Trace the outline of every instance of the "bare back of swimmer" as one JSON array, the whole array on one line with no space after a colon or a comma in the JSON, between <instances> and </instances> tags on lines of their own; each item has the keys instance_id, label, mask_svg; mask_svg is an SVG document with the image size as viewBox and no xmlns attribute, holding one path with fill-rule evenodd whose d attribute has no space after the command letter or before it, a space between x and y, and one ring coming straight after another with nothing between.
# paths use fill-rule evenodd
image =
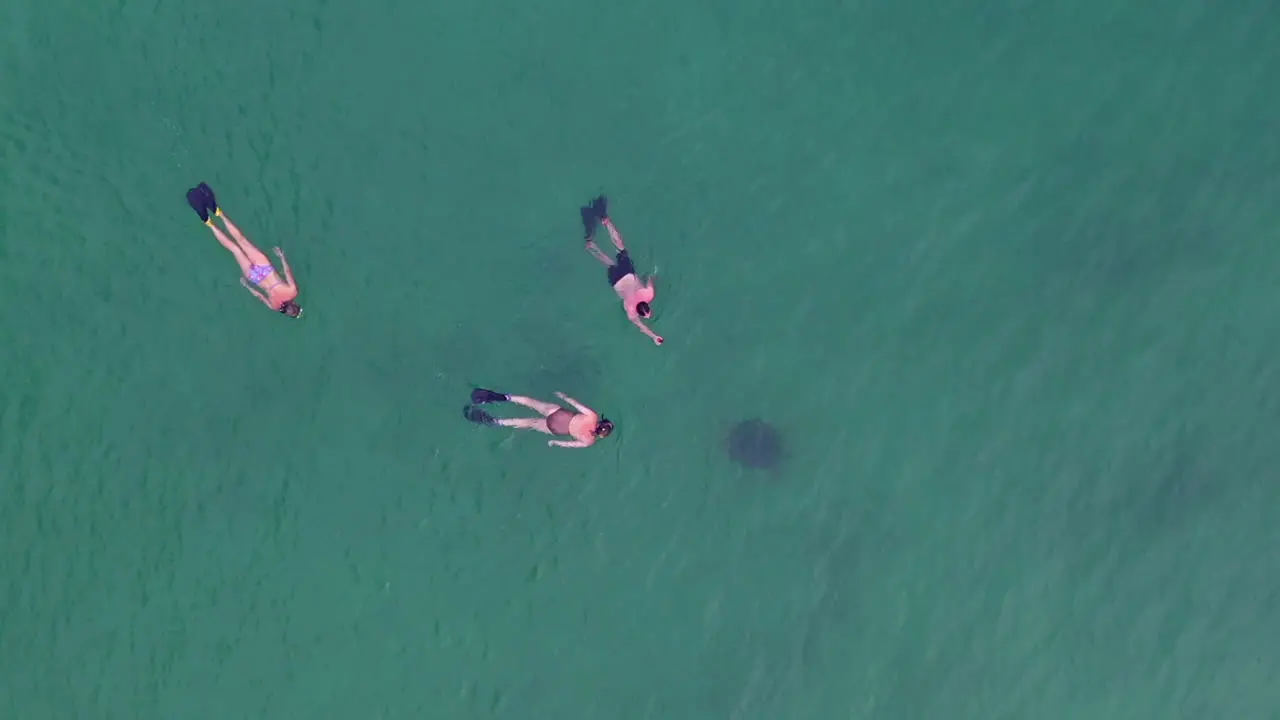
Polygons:
<instances>
[{"instance_id":1,"label":"bare back of swimmer","mask_svg":"<svg viewBox=\"0 0 1280 720\"><path fill-rule=\"evenodd\" d=\"M614 429L613 423L593 410L561 392L555 394L575 410L569 410L557 404L541 401L527 397L478 388L472 391L471 402L464 409L464 417L477 424L533 430L554 436L568 436L572 440L549 440L548 445L553 447L582 448L591 446L597 439L608 437ZM495 418L477 405L507 402L516 404L538 412L539 417L508 418Z\"/></svg>"},{"instance_id":2,"label":"bare back of swimmer","mask_svg":"<svg viewBox=\"0 0 1280 720\"><path fill-rule=\"evenodd\" d=\"M644 321L652 316L652 303L656 294L655 276L651 276L642 281L637 273L619 232L607 213L607 198L600 196L581 209L586 237L586 250L608 267L607 277L610 284L621 300L628 319L657 345L662 345L665 340L648 327ZM618 251L613 259L602 251L594 241L594 231L596 221L605 226L610 235L613 244Z\"/></svg>"}]
</instances>

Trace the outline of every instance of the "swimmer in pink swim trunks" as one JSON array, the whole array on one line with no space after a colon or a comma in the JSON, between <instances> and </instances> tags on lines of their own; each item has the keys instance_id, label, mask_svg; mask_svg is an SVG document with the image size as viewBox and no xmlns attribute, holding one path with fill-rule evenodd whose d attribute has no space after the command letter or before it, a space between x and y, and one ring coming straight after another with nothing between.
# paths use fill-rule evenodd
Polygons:
<instances>
[{"instance_id":1,"label":"swimmer in pink swim trunks","mask_svg":"<svg viewBox=\"0 0 1280 720\"><path fill-rule=\"evenodd\" d=\"M606 265L608 281L621 300L628 319L650 338L657 345L662 345L665 340L647 326L644 321L652 316L651 304L655 295L655 277L651 276L641 281L629 256L621 235L607 214L607 198L601 195L580 210L584 225L586 248L594 257ZM603 224L608 231L618 252L612 259L599 248L594 241L594 233L597 223Z\"/></svg>"}]
</instances>

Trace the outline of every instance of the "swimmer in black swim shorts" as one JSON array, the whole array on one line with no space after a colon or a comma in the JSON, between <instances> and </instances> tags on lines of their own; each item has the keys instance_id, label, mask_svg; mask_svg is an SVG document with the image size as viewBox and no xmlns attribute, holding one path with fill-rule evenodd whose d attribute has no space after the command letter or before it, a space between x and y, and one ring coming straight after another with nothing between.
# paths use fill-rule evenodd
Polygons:
<instances>
[{"instance_id":1,"label":"swimmer in black swim shorts","mask_svg":"<svg viewBox=\"0 0 1280 720\"><path fill-rule=\"evenodd\" d=\"M651 303L656 295L655 277L651 276L642 282L637 273L619 232L607 214L607 198L600 196L581 209L587 251L607 266L607 277L616 294L620 297L629 320L658 345L663 344L664 339L652 331L642 320L652 317ZM597 223L603 224L610 234L613 243L618 251L612 260L594 243L594 233Z\"/></svg>"},{"instance_id":2,"label":"swimmer in black swim shorts","mask_svg":"<svg viewBox=\"0 0 1280 720\"><path fill-rule=\"evenodd\" d=\"M629 275L636 275L636 270L627 250L623 249L616 254L614 259L607 269L607 276L610 287L615 286ZM596 258L606 257L602 251ZM597 250L593 242L588 243Z\"/></svg>"}]
</instances>

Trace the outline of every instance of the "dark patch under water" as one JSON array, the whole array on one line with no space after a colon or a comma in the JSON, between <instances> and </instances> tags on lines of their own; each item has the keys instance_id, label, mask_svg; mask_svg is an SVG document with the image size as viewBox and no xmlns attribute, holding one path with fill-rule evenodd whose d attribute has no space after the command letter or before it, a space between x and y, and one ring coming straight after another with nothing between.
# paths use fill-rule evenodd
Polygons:
<instances>
[{"instance_id":1,"label":"dark patch under water","mask_svg":"<svg viewBox=\"0 0 1280 720\"><path fill-rule=\"evenodd\" d=\"M786 455L784 440L781 434L775 427L764 421L754 418L739 422L733 426L729 433L726 443L726 449L731 460L745 467L764 470L775 470L780 466Z\"/></svg>"}]
</instances>

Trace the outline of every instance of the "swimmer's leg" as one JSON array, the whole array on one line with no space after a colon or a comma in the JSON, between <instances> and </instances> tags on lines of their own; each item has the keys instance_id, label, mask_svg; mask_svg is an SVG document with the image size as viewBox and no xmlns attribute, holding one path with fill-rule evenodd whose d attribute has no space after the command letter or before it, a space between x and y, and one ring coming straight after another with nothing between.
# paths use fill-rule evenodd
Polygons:
<instances>
[{"instance_id":1,"label":"swimmer's leg","mask_svg":"<svg viewBox=\"0 0 1280 720\"><path fill-rule=\"evenodd\" d=\"M226 216L219 213L220 218L227 229L234 238L244 254L255 265L272 265L270 259L261 251L252 244L243 234Z\"/></svg>"},{"instance_id":2,"label":"swimmer's leg","mask_svg":"<svg viewBox=\"0 0 1280 720\"><path fill-rule=\"evenodd\" d=\"M243 274L247 277L252 271L252 264L249 259L243 252L238 245L211 221L208 221L207 224L221 245L229 251L235 258Z\"/></svg>"},{"instance_id":3,"label":"swimmer's leg","mask_svg":"<svg viewBox=\"0 0 1280 720\"><path fill-rule=\"evenodd\" d=\"M251 243L243 233L221 210L217 205L212 190L202 183L201 187L205 189L213 214L222 220L229 234L233 237L243 253L253 265L271 265L271 262L264 253Z\"/></svg>"},{"instance_id":4,"label":"swimmer's leg","mask_svg":"<svg viewBox=\"0 0 1280 720\"><path fill-rule=\"evenodd\" d=\"M541 401L523 396L512 395L508 397L509 401L529 408L544 416L548 416L562 408L559 404Z\"/></svg>"},{"instance_id":5,"label":"swimmer's leg","mask_svg":"<svg viewBox=\"0 0 1280 720\"><path fill-rule=\"evenodd\" d=\"M619 252L625 252L626 248L621 235L612 221L607 217L603 217L602 222L608 231L613 243Z\"/></svg>"},{"instance_id":6,"label":"swimmer's leg","mask_svg":"<svg viewBox=\"0 0 1280 720\"><path fill-rule=\"evenodd\" d=\"M610 234L611 240L619 252L626 250L622 237L608 215L607 204L607 197L602 195L594 199L591 203L589 207L592 213L606 228Z\"/></svg>"},{"instance_id":7,"label":"swimmer's leg","mask_svg":"<svg viewBox=\"0 0 1280 720\"><path fill-rule=\"evenodd\" d=\"M595 258L603 263L607 266L611 266L615 263L611 258L600 250L593 240L588 240L586 247L587 251L592 254Z\"/></svg>"},{"instance_id":8,"label":"swimmer's leg","mask_svg":"<svg viewBox=\"0 0 1280 720\"><path fill-rule=\"evenodd\" d=\"M493 421L493 425L515 429L529 429L534 430L548 434L552 434L547 426L546 418L542 417L538 418L511 418L497 419Z\"/></svg>"}]
</instances>

